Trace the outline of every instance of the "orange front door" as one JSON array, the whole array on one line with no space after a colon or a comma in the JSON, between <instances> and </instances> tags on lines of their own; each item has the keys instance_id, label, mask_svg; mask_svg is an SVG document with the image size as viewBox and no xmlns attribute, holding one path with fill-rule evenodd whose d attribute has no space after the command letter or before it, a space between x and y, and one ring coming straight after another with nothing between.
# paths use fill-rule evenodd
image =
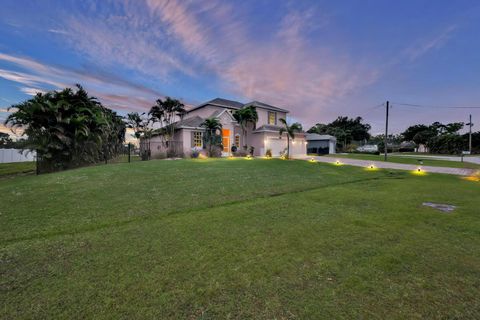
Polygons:
<instances>
[{"instance_id":1,"label":"orange front door","mask_svg":"<svg viewBox=\"0 0 480 320\"><path fill-rule=\"evenodd\" d=\"M222 137L223 151L225 152L229 152L230 150L230 130L228 129L222 129Z\"/></svg>"}]
</instances>

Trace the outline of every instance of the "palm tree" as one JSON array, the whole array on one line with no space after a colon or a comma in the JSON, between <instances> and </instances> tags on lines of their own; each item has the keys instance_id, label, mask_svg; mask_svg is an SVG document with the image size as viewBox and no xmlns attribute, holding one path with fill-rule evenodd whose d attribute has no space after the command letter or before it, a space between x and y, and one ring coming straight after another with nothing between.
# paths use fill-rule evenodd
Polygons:
<instances>
[{"instance_id":1,"label":"palm tree","mask_svg":"<svg viewBox=\"0 0 480 320\"><path fill-rule=\"evenodd\" d=\"M256 124L258 121L258 114L256 110L256 107L252 106L248 106L241 109L237 110L233 113L233 116L237 122L238 122L241 127L242 131L244 145L247 146L247 141L246 137L247 133L247 128L249 124L252 124L252 130L255 130L256 126Z\"/></svg>"},{"instance_id":2,"label":"palm tree","mask_svg":"<svg viewBox=\"0 0 480 320\"><path fill-rule=\"evenodd\" d=\"M124 139L125 125L115 112L102 106L95 98L90 96L81 86L77 84L77 91L67 88L63 90L41 93L26 101L12 106L16 111L10 114L4 122L14 130L18 128L23 130L22 134L26 136L24 148L37 151L41 171L52 171L74 167L89 163L93 163L104 160L115 155L117 151L121 149Z\"/></svg>"},{"instance_id":3,"label":"palm tree","mask_svg":"<svg viewBox=\"0 0 480 320\"><path fill-rule=\"evenodd\" d=\"M222 125L219 120L220 119L214 118L207 118L200 126L205 128L205 135L204 140L207 143L209 156L212 156L212 147L215 145L219 144L219 138L221 137L217 132L221 131L222 127Z\"/></svg>"},{"instance_id":4,"label":"palm tree","mask_svg":"<svg viewBox=\"0 0 480 320\"><path fill-rule=\"evenodd\" d=\"M290 139L290 137L293 141L295 137L295 133L301 132L302 130L302 126L301 124L297 122L292 124L293 125L288 125L287 121L285 119L281 118L279 120L283 125L283 126L279 131L280 137L282 136L283 132L286 132L287 136L287 154L286 158L289 159Z\"/></svg>"}]
</instances>

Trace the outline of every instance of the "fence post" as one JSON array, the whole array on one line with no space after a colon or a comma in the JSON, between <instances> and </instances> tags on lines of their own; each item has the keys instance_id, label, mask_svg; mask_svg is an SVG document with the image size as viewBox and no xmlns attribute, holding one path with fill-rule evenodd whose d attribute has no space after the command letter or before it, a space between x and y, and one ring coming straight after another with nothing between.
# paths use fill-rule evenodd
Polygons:
<instances>
[{"instance_id":1,"label":"fence post","mask_svg":"<svg viewBox=\"0 0 480 320\"><path fill-rule=\"evenodd\" d=\"M36 165L36 175L39 175L39 155L38 150L34 150L36 151L35 161Z\"/></svg>"}]
</instances>

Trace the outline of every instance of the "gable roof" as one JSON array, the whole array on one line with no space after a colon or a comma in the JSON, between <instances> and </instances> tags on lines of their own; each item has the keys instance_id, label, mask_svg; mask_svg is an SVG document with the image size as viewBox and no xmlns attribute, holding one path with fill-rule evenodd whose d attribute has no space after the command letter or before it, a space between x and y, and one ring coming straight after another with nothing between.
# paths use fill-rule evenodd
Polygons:
<instances>
[{"instance_id":1,"label":"gable roof","mask_svg":"<svg viewBox=\"0 0 480 320\"><path fill-rule=\"evenodd\" d=\"M193 116L195 117L186 118L174 123L175 127L178 128L186 128L184 127L191 128L200 128L201 125L204 121L204 119L199 116Z\"/></svg>"},{"instance_id":2,"label":"gable roof","mask_svg":"<svg viewBox=\"0 0 480 320\"><path fill-rule=\"evenodd\" d=\"M285 109L280 108L261 102L257 101L253 101L246 104L237 101L220 98L216 98L201 104L187 111L187 113L199 109L208 105L211 105L225 108L233 110L237 110L249 106L253 106L273 111L289 113L289 111Z\"/></svg>"},{"instance_id":3,"label":"gable roof","mask_svg":"<svg viewBox=\"0 0 480 320\"><path fill-rule=\"evenodd\" d=\"M257 101L253 101L244 105L244 107L249 106L253 106L261 108L266 109L273 111L283 112L288 113L289 111L285 109L280 108L264 103Z\"/></svg>"},{"instance_id":4,"label":"gable roof","mask_svg":"<svg viewBox=\"0 0 480 320\"><path fill-rule=\"evenodd\" d=\"M224 99L222 98L215 98L215 99L208 101L197 106L189 110L188 111L187 113L192 111L195 110L199 109L208 105L212 105L235 110L242 108L244 104L237 101Z\"/></svg>"}]
</instances>

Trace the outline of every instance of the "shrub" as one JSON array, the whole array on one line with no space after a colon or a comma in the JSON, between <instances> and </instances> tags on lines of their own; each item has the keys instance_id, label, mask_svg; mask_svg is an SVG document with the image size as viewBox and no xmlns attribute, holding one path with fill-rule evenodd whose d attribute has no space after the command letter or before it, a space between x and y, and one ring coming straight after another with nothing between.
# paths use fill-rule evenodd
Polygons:
<instances>
[{"instance_id":1,"label":"shrub","mask_svg":"<svg viewBox=\"0 0 480 320\"><path fill-rule=\"evenodd\" d=\"M194 149L193 149L190 155L192 159L193 158L198 158L200 153L198 150Z\"/></svg>"},{"instance_id":2,"label":"shrub","mask_svg":"<svg viewBox=\"0 0 480 320\"><path fill-rule=\"evenodd\" d=\"M253 147L255 146L250 146L249 153L252 157L253 156L255 148Z\"/></svg>"},{"instance_id":3,"label":"shrub","mask_svg":"<svg viewBox=\"0 0 480 320\"><path fill-rule=\"evenodd\" d=\"M265 156L266 154L266 157L272 157L272 153L271 149L267 149L266 152Z\"/></svg>"}]
</instances>

